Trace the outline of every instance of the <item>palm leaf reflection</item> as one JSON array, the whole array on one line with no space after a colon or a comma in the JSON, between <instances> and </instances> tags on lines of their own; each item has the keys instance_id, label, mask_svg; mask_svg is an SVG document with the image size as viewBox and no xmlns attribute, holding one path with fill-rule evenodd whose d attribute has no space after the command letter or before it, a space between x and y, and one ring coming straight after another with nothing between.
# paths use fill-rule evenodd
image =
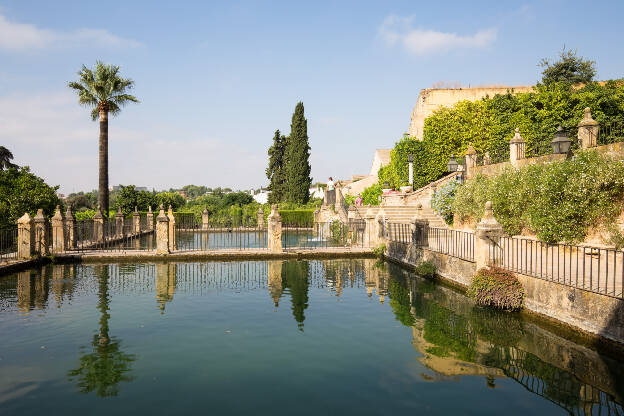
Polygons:
<instances>
[{"instance_id":1,"label":"palm leaf reflection","mask_svg":"<svg viewBox=\"0 0 624 416\"><path fill-rule=\"evenodd\" d=\"M110 300L108 292L108 267L104 266L95 270L98 277L98 293L99 297L98 308L101 314L99 322L99 333L94 334L90 345L81 347L79 367L68 372L69 381L75 382L79 390L83 393L95 392L99 397L107 397L116 396L119 392L119 383L134 380L130 375L132 361L136 361L136 356L121 351L121 341L109 335L109 306Z\"/></svg>"}]
</instances>

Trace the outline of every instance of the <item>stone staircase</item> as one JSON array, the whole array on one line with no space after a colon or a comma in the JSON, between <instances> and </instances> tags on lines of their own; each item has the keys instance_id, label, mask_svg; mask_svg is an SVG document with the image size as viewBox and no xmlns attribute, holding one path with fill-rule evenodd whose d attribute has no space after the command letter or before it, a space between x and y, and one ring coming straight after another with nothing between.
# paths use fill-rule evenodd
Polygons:
<instances>
[{"instance_id":1,"label":"stone staircase","mask_svg":"<svg viewBox=\"0 0 624 416\"><path fill-rule=\"evenodd\" d=\"M388 222L397 223L411 223L414 218L418 215L421 218L429 221L429 226L436 228L448 228L448 225L444 221L433 209L427 207L423 207L419 210L416 206L384 206L383 208ZM369 209L370 208L375 216L378 214L380 207L375 205L374 207L361 207L357 208L359 215L357 218L364 218Z\"/></svg>"}]
</instances>

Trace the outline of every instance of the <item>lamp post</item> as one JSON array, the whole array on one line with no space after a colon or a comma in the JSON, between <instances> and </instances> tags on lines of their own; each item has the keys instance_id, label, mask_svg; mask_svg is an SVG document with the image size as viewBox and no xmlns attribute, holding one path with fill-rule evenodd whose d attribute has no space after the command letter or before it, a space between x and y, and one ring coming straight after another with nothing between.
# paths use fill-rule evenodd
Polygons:
<instances>
[{"instance_id":1,"label":"lamp post","mask_svg":"<svg viewBox=\"0 0 624 416\"><path fill-rule=\"evenodd\" d=\"M568 154L572 142L565 131L563 131L562 126L559 126L557 130L551 143L553 154Z\"/></svg>"},{"instance_id":2,"label":"lamp post","mask_svg":"<svg viewBox=\"0 0 624 416\"><path fill-rule=\"evenodd\" d=\"M414 157L413 154L409 154L408 157L408 182L410 186L413 186L413 161Z\"/></svg>"}]
</instances>

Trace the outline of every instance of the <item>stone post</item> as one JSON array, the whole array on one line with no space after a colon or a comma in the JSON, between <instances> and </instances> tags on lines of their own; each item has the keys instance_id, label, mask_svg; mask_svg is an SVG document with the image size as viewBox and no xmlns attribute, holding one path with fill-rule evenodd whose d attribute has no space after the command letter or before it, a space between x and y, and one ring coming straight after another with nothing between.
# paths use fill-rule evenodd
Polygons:
<instances>
[{"instance_id":1,"label":"stone post","mask_svg":"<svg viewBox=\"0 0 624 416\"><path fill-rule=\"evenodd\" d=\"M348 220L355 220L357 216L357 212L358 212L355 206L349 206L349 207L347 211L347 216Z\"/></svg>"},{"instance_id":2,"label":"stone post","mask_svg":"<svg viewBox=\"0 0 624 416\"><path fill-rule=\"evenodd\" d=\"M169 248L170 252L176 251L177 245L175 226L176 222L174 214L171 205L169 205L167 215L169 220L168 225L169 229L168 234Z\"/></svg>"},{"instance_id":3,"label":"stone post","mask_svg":"<svg viewBox=\"0 0 624 416\"><path fill-rule=\"evenodd\" d=\"M387 230L386 229L386 216L385 212L382 206L379 210L375 219L375 235L376 241L378 245L386 243Z\"/></svg>"},{"instance_id":4,"label":"stone post","mask_svg":"<svg viewBox=\"0 0 624 416\"><path fill-rule=\"evenodd\" d=\"M65 216L65 225L66 249L72 249L76 248L76 233L75 226L76 220L71 208L69 204Z\"/></svg>"},{"instance_id":5,"label":"stone post","mask_svg":"<svg viewBox=\"0 0 624 416\"><path fill-rule=\"evenodd\" d=\"M477 269L478 270L489 265L490 263L490 250L494 253L498 240L503 234L502 226L498 223L493 214L492 205L492 201L486 202L484 215L481 221L476 225L475 238L474 257Z\"/></svg>"},{"instance_id":6,"label":"stone post","mask_svg":"<svg viewBox=\"0 0 624 416\"><path fill-rule=\"evenodd\" d=\"M124 217L123 213L121 209L118 209L115 215L115 233L117 237L123 237L124 233Z\"/></svg>"},{"instance_id":7,"label":"stone post","mask_svg":"<svg viewBox=\"0 0 624 416\"><path fill-rule=\"evenodd\" d=\"M170 231L169 222L169 218L167 214L165 214L163 206L161 204L159 214L156 219L156 254L170 254L169 229Z\"/></svg>"},{"instance_id":8,"label":"stone post","mask_svg":"<svg viewBox=\"0 0 624 416\"><path fill-rule=\"evenodd\" d=\"M35 251L39 254L43 256L49 254L49 240L50 238L48 232L48 221L46 217L43 212L43 209L38 209L36 216L34 217L35 239Z\"/></svg>"},{"instance_id":9,"label":"stone post","mask_svg":"<svg viewBox=\"0 0 624 416\"><path fill-rule=\"evenodd\" d=\"M408 161L408 185L413 187L414 183L413 174L413 163L412 161Z\"/></svg>"},{"instance_id":10,"label":"stone post","mask_svg":"<svg viewBox=\"0 0 624 416\"><path fill-rule=\"evenodd\" d=\"M257 225L259 229L264 229L264 213L261 207L260 207L257 214Z\"/></svg>"},{"instance_id":11,"label":"stone post","mask_svg":"<svg viewBox=\"0 0 624 416\"><path fill-rule=\"evenodd\" d=\"M148 231L154 231L154 214L153 214L151 206L149 206L148 209L147 217L147 221Z\"/></svg>"},{"instance_id":12,"label":"stone post","mask_svg":"<svg viewBox=\"0 0 624 416\"><path fill-rule=\"evenodd\" d=\"M104 218L100 207L98 206L97 210L93 218L93 238L94 242L104 242Z\"/></svg>"},{"instance_id":13,"label":"stone post","mask_svg":"<svg viewBox=\"0 0 624 416\"><path fill-rule=\"evenodd\" d=\"M18 251L18 259L30 259L34 252L35 237L33 220L27 212L17 221L18 231L17 249Z\"/></svg>"},{"instance_id":14,"label":"stone post","mask_svg":"<svg viewBox=\"0 0 624 416\"><path fill-rule=\"evenodd\" d=\"M526 142L521 136L519 132L519 128L516 127L514 137L510 141L510 161L513 167L518 168L518 161L524 159L525 159Z\"/></svg>"},{"instance_id":15,"label":"stone post","mask_svg":"<svg viewBox=\"0 0 624 416\"><path fill-rule=\"evenodd\" d=\"M65 220L61 212L60 206L56 206L55 214L52 218L52 248L53 252L61 252L65 251L66 240L65 229Z\"/></svg>"},{"instance_id":16,"label":"stone post","mask_svg":"<svg viewBox=\"0 0 624 416\"><path fill-rule=\"evenodd\" d=\"M599 123L592 119L590 108L586 107L584 111L584 115L583 119L579 122L578 127L578 139L579 145L582 149L586 149L591 148L597 146L597 140L599 132Z\"/></svg>"},{"instance_id":17,"label":"stone post","mask_svg":"<svg viewBox=\"0 0 624 416\"><path fill-rule=\"evenodd\" d=\"M466 151L465 156L465 176L467 179L474 176L475 169L477 165L477 153L471 143L470 143Z\"/></svg>"},{"instance_id":18,"label":"stone post","mask_svg":"<svg viewBox=\"0 0 624 416\"><path fill-rule=\"evenodd\" d=\"M489 153L489 151L486 151L486 152L483 159L483 163L484 165L488 165L492 164L492 159Z\"/></svg>"},{"instance_id":19,"label":"stone post","mask_svg":"<svg viewBox=\"0 0 624 416\"><path fill-rule=\"evenodd\" d=\"M202 211L202 230L208 230L209 228L209 214L206 208Z\"/></svg>"},{"instance_id":20,"label":"stone post","mask_svg":"<svg viewBox=\"0 0 624 416\"><path fill-rule=\"evenodd\" d=\"M270 252L274 252L278 253L283 251L282 244L282 219L278 211L278 204L272 205L272 210L267 220L268 244L268 248Z\"/></svg>"},{"instance_id":21,"label":"stone post","mask_svg":"<svg viewBox=\"0 0 624 416\"><path fill-rule=\"evenodd\" d=\"M141 219L139 211L138 213L138 208L136 205L134 210L132 219L133 221L133 231L135 235L136 235L140 234L141 230L140 218Z\"/></svg>"},{"instance_id":22,"label":"stone post","mask_svg":"<svg viewBox=\"0 0 624 416\"><path fill-rule=\"evenodd\" d=\"M377 237L378 235L378 231L376 225L375 216L373 212L372 208L369 208L365 214L364 218L365 222L364 247L375 247L378 245L378 241Z\"/></svg>"}]
</instances>

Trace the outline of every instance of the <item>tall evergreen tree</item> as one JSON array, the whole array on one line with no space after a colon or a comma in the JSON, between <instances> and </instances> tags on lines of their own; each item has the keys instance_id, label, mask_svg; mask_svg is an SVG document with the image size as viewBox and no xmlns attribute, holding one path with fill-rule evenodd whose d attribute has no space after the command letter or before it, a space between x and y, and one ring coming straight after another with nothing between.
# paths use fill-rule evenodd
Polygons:
<instances>
[{"instance_id":1,"label":"tall evergreen tree","mask_svg":"<svg viewBox=\"0 0 624 416\"><path fill-rule=\"evenodd\" d=\"M285 157L286 137L280 134L280 130L276 130L273 140L273 145L268 149L269 161L269 165L266 170L267 177L270 181L269 188L270 193L268 200L271 204L280 202L284 200L286 191L285 162Z\"/></svg>"},{"instance_id":2,"label":"tall evergreen tree","mask_svg":"<svg viewBox=\"0 0 624 416\"><path fill-rule=\"evenodd\" d=\"M287 194L286 199L291 202L300 203L307 203L310 197L309 190L312 181L310 175L311 169L309 161L310 152L310 147L308 142L307 125L307 121L304 115L304 106L302 102L298 102L292 117L291 128L291 133L287 140L285 156L286 162Z\"/></svg>"}]
</instances>

